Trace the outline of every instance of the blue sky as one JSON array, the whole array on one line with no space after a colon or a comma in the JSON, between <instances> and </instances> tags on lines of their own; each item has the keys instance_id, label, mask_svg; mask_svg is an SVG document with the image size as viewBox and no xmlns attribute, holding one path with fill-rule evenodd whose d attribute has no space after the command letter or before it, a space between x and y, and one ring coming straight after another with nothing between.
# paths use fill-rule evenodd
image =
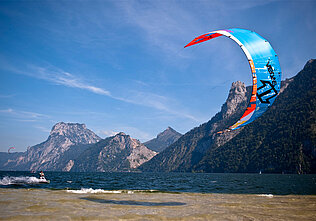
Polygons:
<instances>
[{"instance_id":1,"label":"blue sky","mask_svg":"<svg viewBox=\"0 0 316 221\"><path fill-rule=\"evenodd\" d=\"M202 1L196 0L172 1L61 1L0 1L0 151L6 151L11 146L15 146L17 151L25 151L27 147L34 145L46 140L53 125L59 121L85 123L87 127L103 138L122 131L142 141L146 141L154 137L169 126L183 133L207 121L219 111L227 96L232 82L240 80L250 86L251 80L250 68L242 51L233 41L225 38L219 38L194 47L182 48L196 36L219 29L240 28L252 30L269 40L279 57L283 75L282 79L292 77L302 69L307 60L316 57L316 20L314 14L316 10L316 1L219 1Z\"/></svg>"}]
</instances>

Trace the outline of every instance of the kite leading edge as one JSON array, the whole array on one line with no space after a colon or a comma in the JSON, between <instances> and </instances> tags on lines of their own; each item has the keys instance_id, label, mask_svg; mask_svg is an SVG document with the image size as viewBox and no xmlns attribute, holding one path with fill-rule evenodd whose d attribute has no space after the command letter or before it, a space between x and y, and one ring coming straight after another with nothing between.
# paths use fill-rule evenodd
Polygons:
<instances>
[{"instance_id":1,"label":"kite leading edge","mask_svg":"<svg viewBox=\"0 0 316 221\"><path fill-rule=\"evenodd\" d=\"M251 97L248 106L240 119L233 125L229 127L228 131L238 129L250 123L259 117L272 105L280 90L281 82L281 70L278 58L275 52L269 42L255 32L243 29L236 28L214 31L197 37L184 47L184 48L222 36L226 36L236 42L241 48L245 54L248 60L252 74L252 78L253 84Z\"/></svg>"}]
</instances>

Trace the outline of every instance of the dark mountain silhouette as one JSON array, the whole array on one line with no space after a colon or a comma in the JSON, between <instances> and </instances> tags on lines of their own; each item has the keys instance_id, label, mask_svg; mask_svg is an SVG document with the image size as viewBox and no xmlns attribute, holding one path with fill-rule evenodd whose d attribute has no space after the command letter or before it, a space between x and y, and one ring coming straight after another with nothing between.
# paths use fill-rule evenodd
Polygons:
<instances>
[{"instance_id":1,"label":"dark mountain silhouette","mask_svg":"<svg viewBox=\"0 0 316 221\"><path fill-rule=\"evenodd\" d=\"M182 135L183 134L181 134L170 127L167 128L167 129L157 135L157 137L144 143L145 146L154 151L159 152L163 151L165 149L179 139Z\"/></svg>"}]
</instances>

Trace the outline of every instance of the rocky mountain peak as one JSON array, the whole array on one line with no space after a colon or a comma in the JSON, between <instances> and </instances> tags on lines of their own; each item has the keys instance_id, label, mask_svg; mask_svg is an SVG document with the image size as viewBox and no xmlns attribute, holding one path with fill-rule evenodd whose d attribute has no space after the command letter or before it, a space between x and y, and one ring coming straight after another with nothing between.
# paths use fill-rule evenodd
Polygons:
<instances>
[{"instance_id":1,"label":"rocky mountain peak","mask_svg":"<svg viewBox=\"0 0 316 221\"><path fill-rule=\"evenodd\" d=\"M87 128L85 124L75 123L69 123L59 122L53 126L48 139L51 140L51 139L55 139L59 137L63 137L68 139L74 144L83 144L94 143L100 140L101 138Z\"/></svg>"},{"instance_id":2,"label":"rocky mountain peak","mask_svg":"<svg viewBox=\"0 0 316 221\"><path fill-rule=\"evenodd\" d=\"M120 132L118 133L112 138L112 142L116 143L120 143L124 145L129 142L133 142L133 140L128 134L127 136L124 132Z\"/></svg>"},{"instance_id":3,"label":"rocky mountain peak","mask_svg":"<svg viewBox=\"0 0 316 221\"><path fill-rule=\"evenodd\" d=\"M244 83L240 81L236 81L238 82L233 82L227 99L225 103L222 107L222 110L223 118L226 118L230 116L237 111L236 110L236 109L239 105L240 104L247 101L247 89Z\"/></svg>"},{"instance_id":4,"label":"rocky mountain peak","mask_svg":"<svg viewBox=\"0 0 316 221\"><path fill-rule=\"evenodd\" d=\"M127 136L124 132L120 132L115 135L116 136Z\"/></svg>"},{"instance_id":5,"label":"rocky mountain peak","mask_svg":"<svg viewBox=\"0 0 316 221\"><path fill-rule=\"evenodd\" d=\"M50 134L51 135L56 135L54 134L61 135L65 135L71 131L72 130L83 130L87 129L85 124L73 123L68 123L60 122L56 124L52 127Z\"/></svg>"},{"instance_id":6,"label":"rocky mountain peak","mask_svg":"<svg viewBox=\"0 0 316 221\"><path fill-rule=\"evenodd\" d=\"M208 122L197 127L188 132L166 148L151 160L140 167L141 170L146 171L185 171L200 161L205 153L212 148L216 148L236 136L241 130L234 131L229 133L217 134L218 131L226 128L237 121L245 110L249 99L250 92L251 87L247 87L240 81L232 83L227 100L222 106L221 111L218 113L210 120ZM146 146L152 149L149 144L145 143Z\"/></svg>"},{"instance_id":7,"label":"rocky mountain peak","mask_svg":"<svg viewBox=\"0 0 316 221\"><path fill-rule=\"evenodd\" d=\"M160 152L166 148L180 138L182 135L175 130L169 126L169 127L162 132L157 135L157 137L151 140L144 143L148 148L154 151L159 152Z\"/></svg>"},{"instance_id":8,"label":"rocky mountain peak","mask_svg":"<svg viewBox=\"0 0 316 221\"><path fill-rule=\"evenodd\" d=\"M97 142L102 139L86 127L86 125L77 123L69 123L59 122L53 126L49 136L47 140L40 144L31 147L27 150L25 159L23 160L29 165L29 169L33 169L37 170L40 168L46 170L53 167L60 157L72 146L77 145L92 144Z\"/></svg>"},{"instance_id":9,"label":"rocky mountain peak","mask_svg":"<svg viewBox=\"0 0 316 221\"><path fill-rule=\"evenodd\" d=\"M157 135L157 138L160 137L168 136L173 134L178 133L178 132L174 130L174 129L169 126L169 127L162 132Z\"/></svg>"},{"instance_id":10,"label":"rocky mountain peak","mask_svg":"<svg viewBox=\"0 0 316 221\"><path fill-rule=\"evenodd\" d=\"M142 164L146 162L156 155L157 153L149 149L137 140L121 132L113 136L105 139L93 145L89 148L75 161L71 171L88 171L86 170L103 172L108 171L130 171L135 169Z\"/></svg>"}]
</instances>

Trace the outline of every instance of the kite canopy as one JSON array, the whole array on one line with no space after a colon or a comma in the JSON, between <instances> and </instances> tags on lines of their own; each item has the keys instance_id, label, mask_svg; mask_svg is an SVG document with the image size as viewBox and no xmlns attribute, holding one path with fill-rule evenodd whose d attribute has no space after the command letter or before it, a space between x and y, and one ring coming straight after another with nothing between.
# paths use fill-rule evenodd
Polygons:
<instances>
[{"instance_id":1,"label":"kite canopy","mask_svg":"<svg viewBox=\"0 0 316 221\"><path fill-rule=\"evenodd\" d=\"M9 154L11 149L15 149L15 147L11 147L8 149L8 152Z\"/></svg>"},{"instance_id":2,"label":"kite canopy","mask_svg":"<svg viewBox=\"0 0 316 221\"><path fill-rule=\"evenodd\" d=\"M255 32L243 29L234 28L230 29L214 31L197 37L184 47L187 47L207 41L220 36L225 36L233 40L241 47L247 58L251 69L253 82L252 93L248 106L246 110L238 122L228 128L232 130L238 129L250 123L263 114L274 101L280 91L281 81L281 70L278 58L270 43Z\"/></svg>"}]
</instances>

